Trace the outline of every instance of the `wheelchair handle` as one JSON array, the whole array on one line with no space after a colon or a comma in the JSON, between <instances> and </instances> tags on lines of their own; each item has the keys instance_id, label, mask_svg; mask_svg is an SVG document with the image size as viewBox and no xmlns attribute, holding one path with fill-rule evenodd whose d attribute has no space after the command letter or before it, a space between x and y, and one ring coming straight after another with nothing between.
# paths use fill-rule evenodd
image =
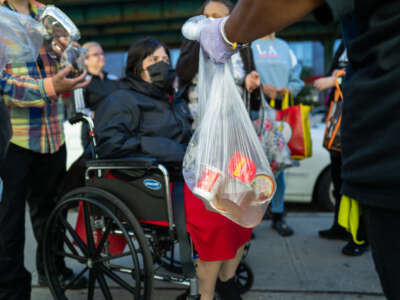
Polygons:
<instances>
[{"instance_id":1,"label":"wheelchair handle","mask_svg":"<svg viewBox=\"0 0 400 300\"><path fill-rule=\"evenodd\" d=\"M88 124L90 131L93 131L94 127L94 123L92 119L93 118L91 118L85 114L81 113L77 113L75 116L69 119L69 123L72 125L76 124L80 122L85 122Z\"/></svg>"},{"instance_id":2,"label":"wheelchair handle","mask_svg":"<svg viewBox=\"0 0 400 300\"><path fill-rule=\"evenodd\" d=\"M77 113L76 115L69 119L69 123L72 125L76 124L80 122L85 122L88 124L89 128L89 136L91 140L92 144L93 147L92 149L92 157L93 159L97 159L98 158L97 154L94 149L96 146L96 142L94 134L94 123L92 119L90 117L83 113Z\"/></svg>"},{"instance_id":3,"label":"wheelchair handle","mask_svg":"<svg viewBox=\"0 0 400 300\"><path fill-rule=\"evenodd\" d=\"M84 114L82 113L77 113L77 114L68 120L71 125L73 125L86 120L83 118Z\"/></svg>"}]
</instances>

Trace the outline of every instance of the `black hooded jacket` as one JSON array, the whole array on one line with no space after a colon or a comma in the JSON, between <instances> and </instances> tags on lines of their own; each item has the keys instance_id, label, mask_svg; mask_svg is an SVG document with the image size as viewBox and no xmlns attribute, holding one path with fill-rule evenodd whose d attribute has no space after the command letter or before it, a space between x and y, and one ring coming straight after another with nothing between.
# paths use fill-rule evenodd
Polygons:
<instances>
[{"instance_id":1,"label":"black hooded jacket","mask_svg":"<svg viewBox=\"0 0 400 300\"><path fill-rule=\"evenodd\" d=\"M164 91L138 78L130 76L120 82L120 88L114 92L101 102L96 111L95 126L95 134L97 143L96 150L100 158L116 158L140 156L151 157L163 162L182 162L191 133L190 113L182 99L176 97L172 102Z\"/></svg>"}]
</instances>

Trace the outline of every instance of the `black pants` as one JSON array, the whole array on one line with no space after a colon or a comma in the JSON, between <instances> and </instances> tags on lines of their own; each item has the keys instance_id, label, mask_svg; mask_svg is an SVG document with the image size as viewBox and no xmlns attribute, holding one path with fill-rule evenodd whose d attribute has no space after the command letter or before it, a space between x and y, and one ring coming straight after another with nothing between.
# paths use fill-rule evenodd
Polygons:
<instances>
[{"instance_id":1,"label":"black pants","mask_svg":"<svg viewBox=\"0 0 400 300\"><path fill-rule=\"evenodd\" d=\"M338 223L338 217L341 199L342 195L341 192L342 182L341 175L342 163L341 152L330 150L331 166L331 176L334 187L333 193L336 201L334 211L334 221L332 227L341 227ZM368 242L368 240L365 228L365 219L362 215L359 220L360 224L357 233L357 240L363 240Z\"/></svg>"},{"instance_id":2,"label":"black pants","mask_svg":"<svg viewBox=\"0 0 400 300\"><path fill-rule=\"evenodd\" d=\"M341 153L337 151L330 151L331 167L331 176L334 188L333 194L334 194L335 199L334 218L333 227L337 227L339 226L338 221L338 214L340 205L341 195L341 188L342 184L341 175L341 166L342 164Z\"/></svg>"},{"instance_id":3,"label":"black pants","mask_svg":"<svg viewBox=\"0 0 400 300\"><path fill-rule=\"evenodd\" d=\"M388 300L400 300L400 236L399 232L400 226L400 210L388 209L384 209L375 207L363 206L367 233L376 269L378 273L384 293Z\"/></svg>"},{"instance_id":4,"label":"black pants","mask_svg":"<svg viewBox=\"0 0 400 300\"><path fill-rule=\"evenodd\" d=\"M0 204L0 300L30 300L31 276L24 266L25 218L25 200L29 204L31 220L35 237L38 243L36 254L38 272L43 273L42 255L41 254L42 248L40 243L43 239L43 232L48 216L54 207L58 184L65 175L66 153L65 145L57 152L53 154L40 154L11 144L8 150L7 156L0 169L0 175L4 182L4 196Z\"/></svg>"}]
</instances>

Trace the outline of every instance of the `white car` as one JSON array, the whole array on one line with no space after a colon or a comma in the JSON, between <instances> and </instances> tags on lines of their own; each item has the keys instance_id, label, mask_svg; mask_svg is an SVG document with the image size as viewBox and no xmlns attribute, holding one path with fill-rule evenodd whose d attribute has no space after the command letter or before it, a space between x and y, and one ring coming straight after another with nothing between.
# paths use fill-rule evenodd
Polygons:
<instances>
[{"instance_id":1,"label":"white car","mask_svg":"<svg viewBox=\"0 0 400 300\"><path fill-rule=\"evenodd\" d=\"M333 186L330 171L330 157L328 151L322 146L325 127L323 111L316 109L310 113L310 117L312 144L312 157L307 159L301 160L299 167L293 167L285 170L285 179L286 185L285 202L300 202L307 203L314 202L321 208L327 210L332 210L334 206L335 200L333 194Z\"/></svg>"}]
</instances>

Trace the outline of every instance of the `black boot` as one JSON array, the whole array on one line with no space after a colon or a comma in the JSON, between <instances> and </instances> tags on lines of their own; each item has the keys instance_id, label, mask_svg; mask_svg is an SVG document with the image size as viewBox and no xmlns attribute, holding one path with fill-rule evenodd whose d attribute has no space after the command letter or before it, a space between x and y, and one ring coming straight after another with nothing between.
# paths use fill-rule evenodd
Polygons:
<instances>
[{"instance_id":1,"label":"black boot","mask_svg":"<svg viewBox=\"0 0 400 300\"><path fill-rule=\"evenodd\" d=\"M349 256L360 256L365 252L368 250L368 244L367 242L363 243L365 244L359 245L353 242L353 240L351 240L343 247L342 252L343 254Z\"/></svg>"},{"instance_id":2,"label":"black boot","mask_svg":"<svg viewBox=\"0 0 400 300\"><path fill-rule=\"evenodd\" d=\"M218 279L217 278L216 289L216 293L220 296L221 300L242 300L239 289L236 283L235 282L234 278L229 279L231 280L226 281L222 281Z\"/></svg>"},{"instance_id":3,"label":"black boot","mask_svg":"<svg viewBox=\"0 0 400 300\"><path fill-rule=\"evenodd\" d=\"M335 223L332 227L326 230L320 230L318 233L320 238L328 239L332 239L343 240L348 241L351 237L349 233L342 227L336 224Z\"/></svg>"},{"instance_id":4,"label":"black boot","mask_svg":"<svg viewBox=\"0 0 400 300\"><path fill-rule=\"evenodd\" d=\"M274 213L272 214L273 218L272 225L271 227L275 230L283 237L287 237L293 235L294 233L293 229L287 225L285 221L283 219L283 214L278 213Z\"/></svg>"}]
</instances>

